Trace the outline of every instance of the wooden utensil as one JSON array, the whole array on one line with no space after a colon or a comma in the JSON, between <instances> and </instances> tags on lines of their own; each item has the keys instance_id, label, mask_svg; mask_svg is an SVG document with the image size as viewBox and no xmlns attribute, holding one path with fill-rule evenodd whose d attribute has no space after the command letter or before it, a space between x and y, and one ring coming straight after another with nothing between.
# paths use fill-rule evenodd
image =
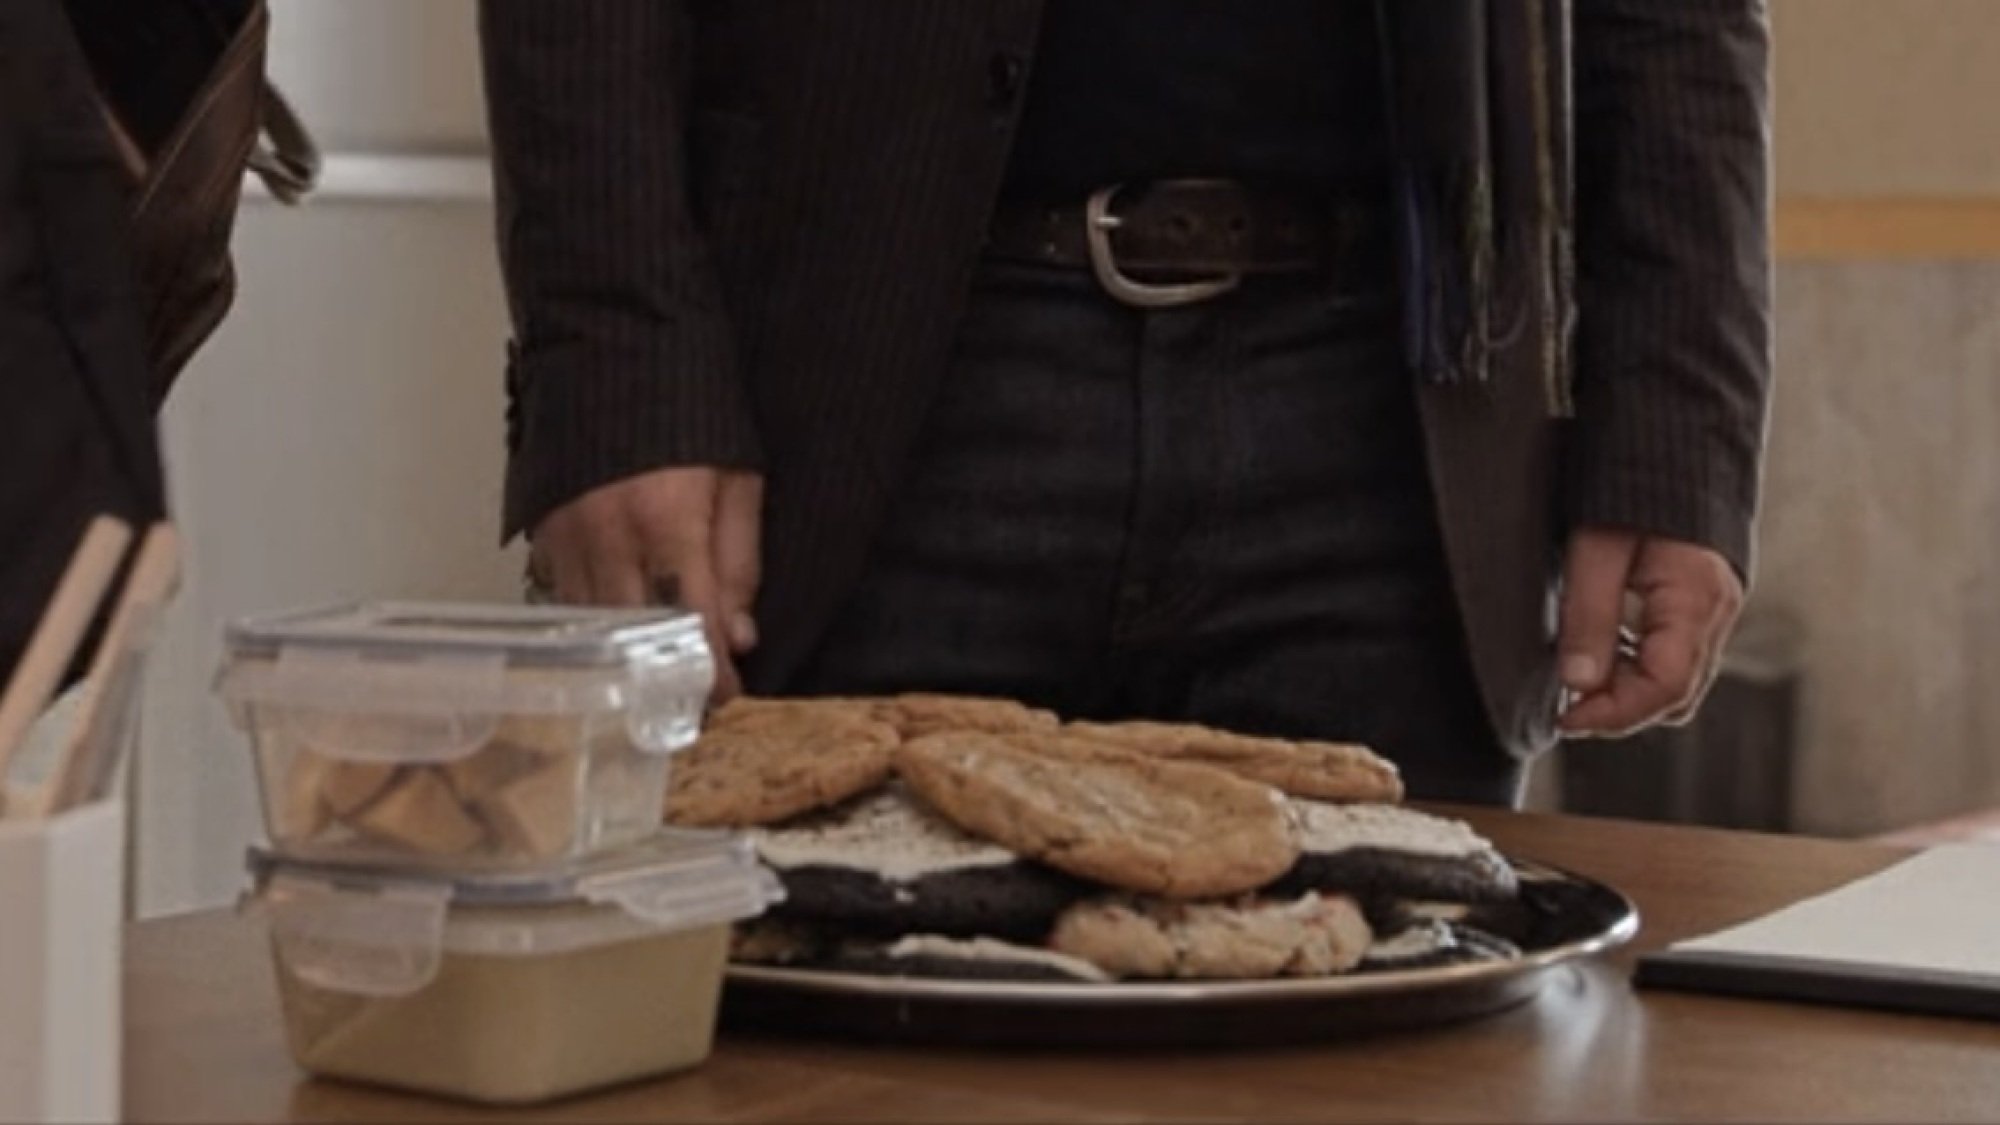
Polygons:
<instances>
[{"instance_id":1,"label":"wooden utensil","mask_svg":"<svg viewBox=\"0 0 2000 1125\"><path fill-rule=\"evenodd\" d=\"M133 534L129 526L119 519L101 515L87 527L0 700L0 784L7 778L15 754L37 718L45 711L118 570Z\"/></svg>"},{"instance_id":2,"label":"wooden utensil","mask_svg":"<svg viewBox=\"0 0 2000 1125\"><path fill-rule=\"evenodd\" d=\"M82 689L84 694L74 731L40 793L35 812L46 817L91 801L108 788L120 757L129 744L127 736L136 717L143 665L158 619L179 584L179 541L171 524L158 523L147 531Z\"/></svg>"}]
</instances>

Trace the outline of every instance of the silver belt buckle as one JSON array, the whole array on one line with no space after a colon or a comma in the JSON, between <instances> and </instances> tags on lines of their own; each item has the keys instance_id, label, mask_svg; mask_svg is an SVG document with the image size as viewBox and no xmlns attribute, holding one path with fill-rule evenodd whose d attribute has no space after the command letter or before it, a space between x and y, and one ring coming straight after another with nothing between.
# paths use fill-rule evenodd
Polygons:
<instances>
[{"instance_id":1,"label":"silver belt buckle","mask_svg":"<svg viewBox=\"0 0 2000 1125\"><path fill-rule=\"evenodd\" d=\"M1111 243L1111 232L1121 224L1120 218L1110 212L1111 202L1124 185L1112 185L1097 190L1087 199L1085 232L1092 270L1099 283L1109 295L1127 305L1144 308L1168 308L1200 302L1233 290L1241 283L1241 273L1228 273L1215 278L1183 283L1154 284L1137 281L1124 273L1118 266Z\"/></svg>"}]
</instances>

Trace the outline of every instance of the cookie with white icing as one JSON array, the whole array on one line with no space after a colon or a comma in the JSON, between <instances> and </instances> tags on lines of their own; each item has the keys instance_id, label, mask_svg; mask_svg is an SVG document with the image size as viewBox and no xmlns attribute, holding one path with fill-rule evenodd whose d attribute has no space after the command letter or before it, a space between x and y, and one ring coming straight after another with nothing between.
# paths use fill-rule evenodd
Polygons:
<instances>
[{"instance_id":1,"label":"cookie with white icing","mask_svg":"<svg viewBox=\"0 0 2000 1125\"><path fill-rule=\"evenodd\" d=\"M1058 913L1088 890L1076 880L966 833L921 805L902 787L894 785L828 811L755 831L750 836L763 862L774 870L787 890L787 900L774 910L778 917L803 920L851 934L889 936L917 933L949 935L1035 938L1046 932Z\"/></svg>"},{"instance_id":2,"label":"cookie with white icing","mask_svg":"<svg viewBox=\"0 0 2000 1125\"><path fill-rule=\"evenodd\" d=\"M1447 965L1512 960L1521 956L1521 950L1514 943L1476 928L1435 918L1412 920L1400 929L1378 934L1364 955L1359 968L1363 971L1388 971L1430 968Z\"/></svg>"},{"instance_id":3,"label":"cookie with white icing","mask_svg":"<svg viewBox=\"0 0 2000 1125\"><path fill-rule=\"evenodd\" d=\"M991 981L1036 981L1103 984L1114 978L1083 959L1035 945L1003 941L985 937L961 938L930 934L910 934L886 943L846 942L821 963L826 969L896 976Z\"/></svg>"},{"instance_id":4,"label":"cookie with white icing","mask_svg":"<svg viewBox=\"0 0 2000 1125\"><path fill-rule=\"evenodd\" d=\"M1290 740L1253 736L1187 723L1130 721L1115 723L1073 722L1064 727L1064 733L1164 758L1213 766L1301 797L1330 801L1398 802L1404 795L1398 767L1361 744Z\"/></svg>"},{"instance_id":5,"label":"cookie with white icing","mask_svg":"<svg viewBox=\"0 0 2000 1125\"><path fill-rule=\"evenodd\" d=\"M1335 804L1294 798L1290 803L1290 827L1300 853L1297 863L1271 888L1278 893L1294 893L1310 890L1345 893L1365 899L1426 899L1459 902L1503 902L1513 900L1519 887L1514 869L1491 843L1464 823L1401 806L1377 804Z\"/></svg>"}]
</instances>

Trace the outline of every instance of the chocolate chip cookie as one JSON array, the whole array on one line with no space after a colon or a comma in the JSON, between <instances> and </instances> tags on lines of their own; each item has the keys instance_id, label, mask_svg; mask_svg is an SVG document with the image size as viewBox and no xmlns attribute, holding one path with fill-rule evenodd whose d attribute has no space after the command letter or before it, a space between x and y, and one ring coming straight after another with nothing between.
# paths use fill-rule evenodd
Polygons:
<instances>
[{"instance_id":1,"label":"chocolate chip cookie","mask_svg":"<svg viewBox=\"0 0 2000 1125\"><path fill-rule=\"evenodd\" d=\"M931 735L903 744L894 755L897 772L926 802L965 830L1073 875L1119 888L1178 898L1228 895L1261 887L1291 868L1298 850L1287 825L1282 793L1209 766L1167 760L1060 735L959 732Z\"/></svg>"},{"instance_id":2,"label":"chocolate chip cookie","mask_svg":"<svg viewBox=\"0 0 2000 1125\"><path fill-rule=\"evenodd\" d=\"M1095 899L1072 906L1057 922L1048 944L1054 951L1083 959L1117 978L1255 979L1333 975L1353 970L1369 952L1374 937L1361 910L1349 897L1309 894L1289 899L1246 898L1228 902L1190 903L1124 896Z\"/></svg>"},{"instance_id":3,"label":"chocolate chip cookie","mask_svg":"<svg viewBox=\"0 0 2000 1125\"><path fill-rule=\"evenodd\" d=\"M1013 700L925 693L908 693L877 701L875 708L876 717L895 726L906 741L937 733L976 731L995 733L1050 732L1058 728L1059 720L1052 712L1031 708Z\"/></svg>"},{"instance_id":4,"label":"chocolate chip cookie","mask_svg":"<svg viewBox=\"0 0 2000 1125\"><path fill-rule=\"evenodd\" d=\"M1111 724L1071 723L1064 732L1148 754L1214 766L1299 796L1332 801L1394 802L1402 799L1403 787L1397 767L1360 744L1288 740L1250 736L1191 724L1134 721Z\"/></svg>"},{"instance_id":5,"label":"chocolate chip cookie","mask_svg":"<svg viewBox=\"0 0 2000 1125\"><path fill-rule=\"evenodd\" d=\"M812 709L762 708L713 726L674 760L666 803L666 820L683 826L742 827L774 823L822 807L833 805L884 784L890 774L892 754L900 740L894 727L877 720L864 708L821 707Z\"/></svg>"}]
</instances>

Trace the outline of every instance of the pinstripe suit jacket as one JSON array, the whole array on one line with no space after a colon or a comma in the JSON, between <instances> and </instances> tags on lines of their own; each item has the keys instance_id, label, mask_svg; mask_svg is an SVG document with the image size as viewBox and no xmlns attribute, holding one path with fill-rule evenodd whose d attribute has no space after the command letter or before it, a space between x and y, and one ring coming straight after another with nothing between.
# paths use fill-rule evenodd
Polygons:
<instances>
[{"instance_id":1,"label":"pinstripe suit jacket","mask_svg":"<svg viewBox=\"0 0 2000 1125\"><path fill-rule=\"evenodd\" d=\"M779 690L808 654L857 574L945 361L1003 172L1044 0L483 0L482 28L501 210L499 237L513 315L506 529L510 536L588 488L665 464L759 466L768 474L761 650L747 671L753 688ZM1573 342L1561 317L1536 320L1498 346L1486 382L1421 390L1433 476L1471 651L1495 725L1519 752L1548 744L1552 711L1549 598L1562 532L1582 521L1707 543L1748 571L1769 370L1767 25L1762 0L1577 0L1560 64L1572 81L1578 317ZM1572 346L1575 417L1552 417L1535 358Z\"/></svg>"}]
</instances>

